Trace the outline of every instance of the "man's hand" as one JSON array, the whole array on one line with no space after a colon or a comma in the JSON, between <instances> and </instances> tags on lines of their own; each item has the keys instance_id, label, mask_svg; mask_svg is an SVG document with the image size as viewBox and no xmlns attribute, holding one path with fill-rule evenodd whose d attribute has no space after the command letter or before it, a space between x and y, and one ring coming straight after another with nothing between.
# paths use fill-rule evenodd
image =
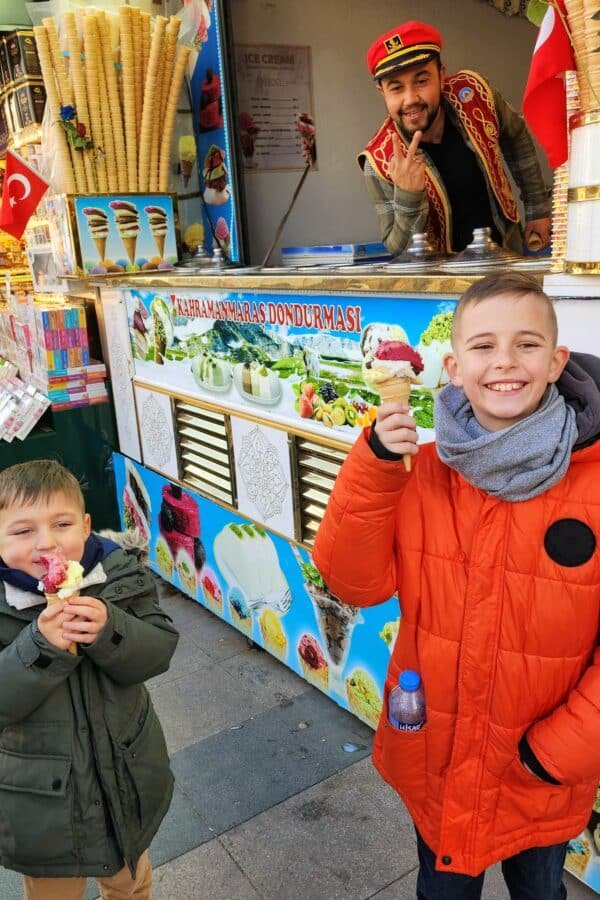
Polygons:
<instances>
[{"instance_id":1,"label":"man's hand","mask_svg":"<svg viewBox=\"0 0 600 900\"><path fill-rule=\"evenodd\" d=\"M40 614L37 621L39 631L50 644L63 651L67 651L72 640L73 639L64 637L64 629L68 622L73 618L73 614L64 612L65 602L57 602L45 607Z\"/></svg>"},{"instance_id":2,"label":"man's hand","mask_svg":"<svg viewBox=\"0 0 600 900\"><path fill-rule=\"evenodd\" d=\"M549 245L551 234L551 218L543 218L529 221L525 224L524 235L524 243L527 248L533 251L537 251L543 249Z\"/></svg>"},{"instance_id":3,"label":"man's hand","mask_svg":"<svg viewBox=\"0 0 600 900\"><path fill-rule=\"evenodd\" d=\"M393 151L388 173L395 186L408 191L419 192L425 190L425 165L423 157L417 153L422 136L422 131L415 131L408 149L408 155L404 157L401 147L401 140L397 133L392 134Z\"/></svg>"},{"instance_id":4,"label":"man's hand","mask_svg":"<svg viewBox=\"0 0 600 900\"><path fill-rule=\"evenodd\" d=\"M415 456L418 452L418 438L415 421L408 413L409 409L404 403L384 403L379 407L377 415L376 433L382 445L389 451L398 454Z\"/></svg>"},{"instance_id":5,"label":"man's hand","mask_svg":"<svg viewBox=\"0 0 600 900\"><path fill-rule=\"evenodd\" d=\"M69 614L64 622L62 632L62 639L66 641L67 645L72 642L91 645L106 625L108 618L108 612L105 604L100 599L84 596L76 596L64 603L65 613Z\"/></svg>"}]
</instances>

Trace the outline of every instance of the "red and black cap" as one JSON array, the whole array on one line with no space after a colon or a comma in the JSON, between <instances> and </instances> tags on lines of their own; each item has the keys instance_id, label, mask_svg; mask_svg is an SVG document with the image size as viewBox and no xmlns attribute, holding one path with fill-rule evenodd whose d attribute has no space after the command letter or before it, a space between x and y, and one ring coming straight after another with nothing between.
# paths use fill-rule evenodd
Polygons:
<instances>
[{"instance_id":1,"label":"red and black cap","mask_svg":"<svg viewBox=\"0 0 600 900\"><path fill-rule=\"evenodd\" d=\"M424 23L416 21L410 21L383 34L373 43L367 52L367 64L372 75L376 80L389 75L398 70L423 63L427 63L441 52L442 46L442 38L440 33L432 27Z\"/></svg>"}]
</instances>

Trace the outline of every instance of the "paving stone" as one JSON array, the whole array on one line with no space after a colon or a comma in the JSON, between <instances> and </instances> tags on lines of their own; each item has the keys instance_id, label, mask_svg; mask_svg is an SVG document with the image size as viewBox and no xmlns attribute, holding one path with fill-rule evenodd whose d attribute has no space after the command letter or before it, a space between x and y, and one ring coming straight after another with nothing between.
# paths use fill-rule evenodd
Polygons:
<instances>
[{"instance_id":1,"label":"paving stone","mask_svg":"<svg viewBox=\"0 0 600 900\"><path fill-rule=\"evenodd\" d=\"M282 664L267 652L256 647L246 649L242 652L230 658L221 661L222 667L260 697L275 704L286 700L312 689L310 685L302 678Z\"/></svg>"},{"instance_id":2,"label":"paving stone","mask_svg":"<svg viewBox=\"0 0 600 900\"><path fill-rule=\"evenodd\" d=\"M416 866L416 843L409 817L395 794L374 771L369 760L365 759L227 832L220 839L263 897L294 900L299 897L332 900L362 900L411 871Z\"/></svg>"},{"instance_id":3,"label":"paving stone","mask_svg":"<svg viewBox=\"0 0 600 900\"><path fill-rule=\"evenodd\" d=\"M334 705L315 689L290 699L233 729L221 732L176 754L173 758L172 765L179 787L188 795L205 820L219 834L370 754L372 731L352 716ZM344 743L354 743L358 748L354 754L343 751Z\"/></svg>"},{"instance_id":4,"label":"paving stone","mask_svg":"<svg viewBox=\"0 0 600 900\"><path fill-rule=\"evenodd\" d=\"M180 634L179 640L169 668L167 671L147 681L146 685L151 692L162 685L178 679L202 668L213 664L209 656L200 649L182 630Z\"/></svg>"},{"instance_id":5,"label":"paving stone","mask_svg":"<svg viewBox=\"0 0 600 900\"><path fill-rule=\"evenodd\" d=\"M251 882L217 839L199 848L178 858L171 863L156 870L153 889L153 900L260 900L261 896L254 888Z\"/></svg>"}]
</instances>

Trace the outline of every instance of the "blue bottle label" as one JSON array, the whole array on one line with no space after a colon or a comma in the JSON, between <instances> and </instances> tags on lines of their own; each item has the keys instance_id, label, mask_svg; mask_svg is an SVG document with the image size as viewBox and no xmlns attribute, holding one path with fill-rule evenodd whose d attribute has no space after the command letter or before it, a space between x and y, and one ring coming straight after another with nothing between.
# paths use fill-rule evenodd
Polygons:
<instances>
[{"instance_id":1,"label":"blue bottle label","mask_svg":"<svg viewBox=\"0 0 600 900\"><path fill-rule=\"evenodd\" d=\"M415 732L421 730L424 724L424 721L418 722L419 723L409 724L400 722L392 716L390 716L389 719L390 724L396 729L400 731L409 732Z\"/></svg>"}]
</instances>

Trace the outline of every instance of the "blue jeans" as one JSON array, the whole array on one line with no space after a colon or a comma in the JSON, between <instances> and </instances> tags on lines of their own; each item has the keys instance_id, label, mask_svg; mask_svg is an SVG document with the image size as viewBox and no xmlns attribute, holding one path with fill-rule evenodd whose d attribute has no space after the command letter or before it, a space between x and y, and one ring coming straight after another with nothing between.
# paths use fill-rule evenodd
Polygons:
<instances>
[{"instance_id":1,"label":"blue jeans","mask_svg":"<svg viewBox=\"0 0 600 900\"><path fill-rule=\"evenodd\" d=\"M505 860L501 864L504 879L508 888L511 900L566 900L567 892L562 880L562 874L567 848L567 842L554 846L529 849ZM475 877L451 873L435 871L435 855L417 832L417 839L420 868L417 883L417 900L480 900L484 880L485 872Z\"/></svg>"}]
</instances>

